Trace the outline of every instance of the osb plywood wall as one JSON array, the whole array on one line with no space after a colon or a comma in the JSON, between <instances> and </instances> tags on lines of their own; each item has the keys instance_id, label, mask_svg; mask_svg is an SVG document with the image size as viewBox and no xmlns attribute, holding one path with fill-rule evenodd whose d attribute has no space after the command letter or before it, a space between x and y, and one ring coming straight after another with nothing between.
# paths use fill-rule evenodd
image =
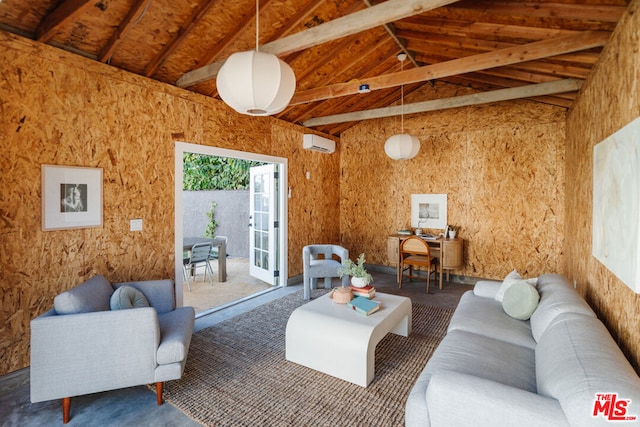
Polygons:
<instances>
[{"instance_id":1,"label":"osb plywood wall","mask_svg":"<svg viewBox=\"0 0 640 427\"><path fill-rule=\"evenodd\" d=\"M393 161L384 153L384 142L390 135L400 132L400 118L365 121L342 135L341 221L342 241L354 255L365 251L368 264L387 264L386 237L400 229L410 228L411 194L448 194L448 223L461 226L459 236L465 239L465 264L455 274L480 278L500 279L515 268L528 278L549 272L561 272L564 265L562 243L564 224L564 110L528 101L518 101L449 110L405 117L405 131L418 136L421 142L420 153L409 161ZM417 97L422 100L464 94L463 90L438 83L406 98Z\"/></svg>"},{"instance_id":2,"label":"osb plywood wall","mask_svg":"<svg viewBox=\"0 0 640 427\"><path fill-rule=\"evenodd\" d=\"M317 241L337 241L338 154L330 156L301 150L303 128L266 118L249 118L235 114L220 102L134 75L5 33L0 33L0 74L4 77L0 86L0 137L2 152L0 159L0 235L0 375L29 365L29 321L52 307L53 297L98 273L113 281L170 278L174 276L174 145L176 140L289 158L292 197L289 201L289 276L303 273L299 260L302 246ZM104 226L100 228L41 232L40 164L70 165L102 168L104 175ZM129 232L129 219L143 218L143 232ZM306 179L303 170L311 170L311 180Z\"/></svg>"},{"instance_id":3,"label":"osb plywood wall","mask_svg":"<svg viewBox=\"0 0 640 427\"><path fill-rule=\"evenodd\" d=\"M567 209L566 235L567 239L566 271L571 280L576 280L578 287L607 326L636 368L640 373L640 296L634 293L591 255L592 224L593 146L640 116L640 37L640 1L634 0L630 4L586 84L567 121L567 185L569 189L566 199Z\"/></svg>"}]
</instances>

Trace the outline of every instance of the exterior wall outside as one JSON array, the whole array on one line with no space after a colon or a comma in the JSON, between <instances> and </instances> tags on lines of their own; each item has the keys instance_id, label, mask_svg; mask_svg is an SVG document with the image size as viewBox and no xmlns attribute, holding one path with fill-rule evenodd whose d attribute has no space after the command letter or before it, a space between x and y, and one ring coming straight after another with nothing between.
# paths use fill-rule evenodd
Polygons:
<instances>
[{"instance_id":1,"label":"exterior wall outside","mask_svg":"<svg viewBox=\"0 0 640 427\"><path fill-rule=\"evenodd\" d=\"M215 236L228 236L227 249L227 256L249 258L249 190L220 190L218 191L183 191L183 236L204 237L209 221L208 214L210 210L212 201L216 203L214 218L219 223L215 230Z\"/></svg>"},{"instance_id":2,"label":"exterior wall outside","mask_svg":"<svg viewBox=\"0 0 640 427\"><path fill-rule=\"evenodd\" d=\"M640 115L640 0L632 0L594 67L568 117L567 124L567 189L566 204L567 208L566 237L566 270L571 281L575 280L578 288L606 325L638 372L640 372L640 295L636 294L591 255L593 186L593 147Z\"/></svg>"}]
</instances>

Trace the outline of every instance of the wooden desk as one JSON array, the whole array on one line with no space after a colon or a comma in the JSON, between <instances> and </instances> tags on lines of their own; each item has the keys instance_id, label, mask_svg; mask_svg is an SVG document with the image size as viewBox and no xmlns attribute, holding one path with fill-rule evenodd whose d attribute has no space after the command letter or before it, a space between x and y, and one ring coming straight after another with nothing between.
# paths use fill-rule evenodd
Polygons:
<instances>
[{"instance_id":1,"label":"wooden desk","mask_svg":"<svg viewBox=\"0 0 640 427\"><path fill-rule=\"evenodd\" d=\"M183 240L183 251L190 251L193 246L198 243L212 243L214 247L218 247L218 278L219 282L226 282L227 275L226 272L226 243L224 239L211 238L191 237L184 237Z\"/></svg>"},{"instance_id":2,"label":"wooden desk","mask_svg":"<svg viewBox=\"0 0 640 427\"><path fill-rule=\"evenodd\" d=\"M432 257L438 258L439 264L439 288L442 289L443 277L443 270L447 270L447 282L449 279L450 270L462 267L463 263L463 248L464 240L460 238L450 239L439 238L435 239L424 239L429 244ZM388 261L392 264L396 264L397 274L397 283L400 283L400 276L402 272L400 268L400 262L399 245L401 240L405 239L410 236L404 235L390 235L387 240L387 245Z\"/></svg>"}]
</instances>

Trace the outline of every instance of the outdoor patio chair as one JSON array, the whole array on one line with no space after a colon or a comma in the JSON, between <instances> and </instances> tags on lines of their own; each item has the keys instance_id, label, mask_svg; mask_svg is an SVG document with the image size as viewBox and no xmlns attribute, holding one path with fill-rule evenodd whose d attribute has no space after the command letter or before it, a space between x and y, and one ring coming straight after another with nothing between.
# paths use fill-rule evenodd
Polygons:
<instances>
[{"instance_id":1,"label":"outdoor patio chair","mask_svg":"<svg viewBox=\"0 0 640 427\"><path fill-rule=\"evenodd\" d=\"M183 259L183 270L189 291L191 291L190 284L190 276L193 271L195 280L195 272L198 265L204 263L205 267L205 279L207 278L207 274L209 274L209 281L212 285L213 271L209 261L211 258L212 243L199 243L194 245L193 246L189 257Z\"/></svg>"}]
</instances>

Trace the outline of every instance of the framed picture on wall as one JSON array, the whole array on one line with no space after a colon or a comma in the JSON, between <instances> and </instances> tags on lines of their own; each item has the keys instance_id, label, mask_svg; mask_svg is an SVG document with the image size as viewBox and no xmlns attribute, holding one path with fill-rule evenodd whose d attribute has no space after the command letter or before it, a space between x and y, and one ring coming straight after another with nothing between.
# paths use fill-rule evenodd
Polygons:
<instances>
[{"instance_id":1,"label":"framed picture on wall","mask_svg":"<svg viewBox=\"0 0 640 427\"><path fill-rule=\"evenodd\" d=\"M411 226L414 228L439 229L446 229L447 225L447 194L412 194L411 199L412 206L411 211Z\"/></svg>"},{"instance_id":2,"label":"framed picture on wall","mask_svg":"<svg viewBox=\"0 0 640 427\"><path fill-rule=\"evenodd\" d=\"M593 187L592 253L594 257L636 293L640 293L640 142L640 116L595 146L594 145Z\"/></svg>"},{"instance_id":3,"label":"framed picture on wall","mask_svg":"<svg viewBox=\"0 0 640 427\"><path fill-rule=\"evenodd\" d=\"M75 167L51 165L41 165L42 183L42 227L43 231L77 228L101 227L103 223L103 170L99 168Z\"/></svg>"}]
</instances>

